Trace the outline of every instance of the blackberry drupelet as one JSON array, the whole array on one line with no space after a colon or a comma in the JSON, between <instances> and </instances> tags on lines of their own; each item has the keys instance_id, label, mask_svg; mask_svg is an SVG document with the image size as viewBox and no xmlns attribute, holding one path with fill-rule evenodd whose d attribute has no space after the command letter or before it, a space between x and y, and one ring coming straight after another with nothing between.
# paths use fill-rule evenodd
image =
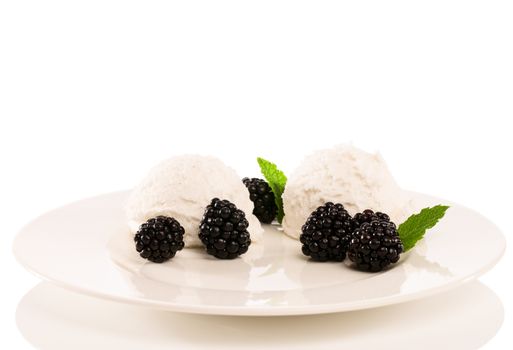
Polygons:
<instances>
[{"instance_id":1,"label":"blackberry drupelet","mask_svg":"<svg viewBox=\"0 0 513 350\"><path fill-rule=\"evenodd\" d=\"M348 246L354 226L352 218L349 213L345 210L342 204L334 204L329 202L324 205L319 207L311 214L302 228L302 232L300 236L300 240L302 244L302 251L304 255L309 256L314 260L319 261L342 261L345 259Z\"/></svg>"},{"instance_id":2,"label":"blackberry drupelet","mask_svg":"<svg viewBox=\"0 0 513 350\"><path fill-rule=\"evenodd\" d=\"M136 249L139 253L141 257L156 263L161 263L174 257L177 251L183 249L184 245L183 239L184 229L175 218L163 216L159 216L150 219L141 225L134 238Z\"/></svg>"},{"instance_id":3,"label":"blackberry drupelet","mask_svg":"<svg viewBox=\"0 0 513 350\"><path fill-rule=\"evenodd\" d=\"M274 194L271 189L269 185L265 180L257 178L250 178L252 179L246 177L242 180L248 190L250 194L250 200L254 203L254 207L253 214L258 218L260 222L268 224L272 222L276 216L277 212L277 207L275 201Z\"/></svg>"},{"instance_id":4,"label":"blackberry drupelet","mask_svg":"<svg viewBox=\"0 0 513 350\"><path fill-rule=\"evenodd\" d=\"M199 238L206 248L207 253L221 259L233 259L247 252L248 248L251 243L250 235L247 229L249 224L243 211L238 209L235 205L227 200L221 200L215 197L207 207L200 225Z\"/></svg>"},{"instance_id":5,"label":"blackberry drupelet","mask_svg":"<svg viewBox=\"0 0 513 350\"><path fill-rule=\"evenodd\" d=\"M355 223L355 228L361 227L360 226L364 223L369 223L374 220L379 220L390 221L390 219L388 215L384 213L380 212L375 212L371 209L367 209L362 212L363 213L358 213L354 215L353 219Z\"/></svg>"},{"instance_id":6,"label":"blackberry drupelet","mask_svg":"<svg viewBox=\"0 0 513 350\"><path fill-rule=\"evenodd\" d=\"M389 216L381 216L376 213L370 222L362 222L361 226L355 229L350 242L348 252L348 256L358 269L365 271L378 272L382 270L390 264L397 263L404 248L401 240L397 231L396 225L388 220L384 220Z\"/></svg>"}]
</instances>

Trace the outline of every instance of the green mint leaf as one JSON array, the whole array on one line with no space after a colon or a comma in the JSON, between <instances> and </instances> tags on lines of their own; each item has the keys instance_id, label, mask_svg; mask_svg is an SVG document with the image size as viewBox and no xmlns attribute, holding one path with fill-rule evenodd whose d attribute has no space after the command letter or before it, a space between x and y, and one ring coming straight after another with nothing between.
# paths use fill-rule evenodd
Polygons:
<instances>
[{"instance_id":1,"label":"green mint leaf","mask_svg":"<svg viewBox=\"0 0 513 350\"><path fill-rule=\"evenodd\" d=\"M398 227L399 236L404 246L404 251L407 251L414 247L417 242L422 239L426 231L436 225L437 223L444 215L449 206L439 205L434 206L434 207L422 209L419 213L411 215L409 218Z\"/></svg>"},{"instance_id":2,"label":"green mint leaf","mask_svg":"<svg viewBox=\"0 0 513 350\"><path fill-rule=\"evenodd\" d=\"M284 216L283 203L282 199L282 195L284 191L287 180L287 178L283 172L277 168L276 164L273 163L262 158L258 157L257 160L261 170L261 172L270 186L275 198L275 202L277 207L277 221L281 224Z\"/></svg>"}]
</instances>

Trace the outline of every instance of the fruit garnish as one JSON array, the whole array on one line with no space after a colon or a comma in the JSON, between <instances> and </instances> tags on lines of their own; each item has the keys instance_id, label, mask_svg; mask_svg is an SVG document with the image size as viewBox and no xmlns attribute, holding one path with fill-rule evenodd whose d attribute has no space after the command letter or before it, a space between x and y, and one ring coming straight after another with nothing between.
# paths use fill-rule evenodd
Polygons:
<instances>
[{"instance_id":1,"label":"fruit garnish","mask_svg":"<svg viewBox=\"0 0 513 350\"><path fill-rule=\"evenodd\" d=\"M258 218L261 223L269 224L276 218L277 208L273 192L269 184L265 180L257 178L247 178L247 177L242 180L249 192L251 201L253 202L254 206L253 214Z\"/></svg>"},{"instance_id":2,"label":"fruit garnish","mask_svg":"<svg viewBox=\"0 0 513 350\"><path fill-rule=\"evenodd\" d=\"M235 205L227 200L222 200L215 197L207 207L200 225L199 237L201 241L206 248L207 253L214 256L219 259L233 259L247 252L248 248L251 243L250 235L247 229L249 225L244 212L236 207Z\"/></svg>"},{"instance_id":3,"label":"fruit garnish","mask_svg":"<svg viewBox=\"0 0 513 350\"><path fill-rule=\"evenodd\" d=\"M444 216L446 211L450 207L442 205L422 209L419 213L412 215L397 228L395 224L391 222L388 215L380 212L374 212L369 209L355 215L353 219L356 227L349 245L348 256L358 269L366 271L377 272L382 270L389 265L399 262L400 254L413 248L417 242L423 238L427 230L435 226L440 219Z\"/></svg>"},{"instance_id":4,"label":"fruit garnish","mask_svg":"<svg viewBox=\"0 0 513 350\"><path fill-rule=\"evenodd\" d=\"M388 215L378 212L375 213L371 210L366 210L362 213L355 214L355 222L357 227L353 233L351 241L349 245L348 254L349 259L355 264L356 268L364 271L379 272L389 265L398 262L401 254L404 248L398 233L396 225L390 221Z\"/></svg>"},{"instance_id":5,"label":"fruit garnish","mask_svg":"<svg viewBox=\"0 0 513 350\"><path fill-rule=\"evenodd\" d=\"M134 238L136 249L139 253L141 257L155 263L161 263L174 257L177 251L183 249L184 245L183 237L184 233L184 229L177 220L171 217L162 216L158 216L150 219L141 225Z\"/></svg>"},{"instance_id":6,"label":"fruit garnish","mask_svg":"<svg viewBox=\"0 0 513 350\"><path fill-rule=\"evenodd\" d=\"M319 261L342 261L345 259L348 245L353 231L353 220L342 204L328 202L324 205L319 207L313 211L302 228L302 232L300 236L300 240L302 244L302 251L304 255L309 256L314 260Z\"/></svg>"}]
</instances>

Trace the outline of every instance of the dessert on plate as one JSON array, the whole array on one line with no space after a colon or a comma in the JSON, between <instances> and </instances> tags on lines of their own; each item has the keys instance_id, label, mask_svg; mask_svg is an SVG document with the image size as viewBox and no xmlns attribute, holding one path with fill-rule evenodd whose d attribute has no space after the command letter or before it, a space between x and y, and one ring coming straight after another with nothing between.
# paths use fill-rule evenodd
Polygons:
<instances>
[{"instance_id":1,"label":"dessert on plate","mask_svg":"<svg viewBox=\"0 0 513 350\"><path fill-rule=\"evenodd\" d=\"M298 239L301 233L301 229L310 214L318 207L328 202L341 203L351 216L368 209L384 212L388 214L394 222L401 222L409 216L409 204L410 200L406 192L397 185L381 155L368 153L350 145L342 145L336 147L317 151L306 157L296 170L289 177L283 195L283 203L285 215L283 222L284 233L292 237Z\"/></svg>"},{"instance_id":2,"label":"dessert on plate","mask_svg":"<svg viewBox=\"0 0 513 350\"><path fill-rule=\"evenodd\" d=\"M258 241L262 234L263 230L257 218L252 214L253 204L249 198L248 191L235 171L216 158L207 156L193 155L183 155L170 158L155 166L132 192L126 204L126 212L131 233L135 235L143 223L152 218L159 216L173 217L184 229L183 241L186 247L201 247L202 243L199 237L200 224L207 206L215 198L226 199L233 203L246 214L246 218L249 224L247 228L253 241Z\"/></svg>"},{"instance_id":3,"label":"dessert on plate","mask_svg":"<svg viewBox=\"0 0 513 350\"><path fill-rule=\"evenodd\" d=\"M442 218L448 207L440 205L425 209L412 216L409 195L398 186L380 155L368 153L350 145L343 145L318 151L306 157L289 178L273 163L261 158L256 159L265 179L241 177L217 158L195 155L176 156L157 165L131 193L126 206L126 211L136 250L142 258L157 263L162 263L172 258L183 248L204 247L206 253L219 259L234 259L251 249L251 243L259 240L264 232L261 224L268 224L275 220L282 225L285 234L301 243L301 252L312 260L343 262L347 256L355 268L365 271L378 272L399 261L402 253L412 248L422 236Z\"/></svg>"}]
</instances>

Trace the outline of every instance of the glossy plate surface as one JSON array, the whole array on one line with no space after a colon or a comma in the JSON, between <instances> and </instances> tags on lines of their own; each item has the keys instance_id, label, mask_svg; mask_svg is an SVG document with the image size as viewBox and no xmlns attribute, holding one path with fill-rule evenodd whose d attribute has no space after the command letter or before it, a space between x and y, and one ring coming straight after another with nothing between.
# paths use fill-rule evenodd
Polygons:
<instances>
[{"instance_id":1,"label":"glossy plate surface","mask_svg":"<svg viewBox=\"0 0 513 350\"><path fill-rule=\"evenodd\" d=\"M318 263L310 261L301 254L300 243L286 236L276 226L266 226L265 241L252 244L247 254L235 260L216 260L199 249L183 249L174 259L162 264L147 263L136 254L125 220L122 206L129 192L118 192L78 201L45 214L26 226L14 241L14 252L19 262L38 275L63 287L89 295L128 303L144 305L160 309L192 313L230 315L258 315L262 316L330 313L370 308L399 303L420 298L453 288L477 277L492 267L501 257L505 248L505 240L494 224L472 210L453 204L442 221L411 251L403 256L398 264L389 270L375 274L356 271L343 263ZM417 207L449 202L418 194L412 194Z\"/></svg>"}]
</instances>

